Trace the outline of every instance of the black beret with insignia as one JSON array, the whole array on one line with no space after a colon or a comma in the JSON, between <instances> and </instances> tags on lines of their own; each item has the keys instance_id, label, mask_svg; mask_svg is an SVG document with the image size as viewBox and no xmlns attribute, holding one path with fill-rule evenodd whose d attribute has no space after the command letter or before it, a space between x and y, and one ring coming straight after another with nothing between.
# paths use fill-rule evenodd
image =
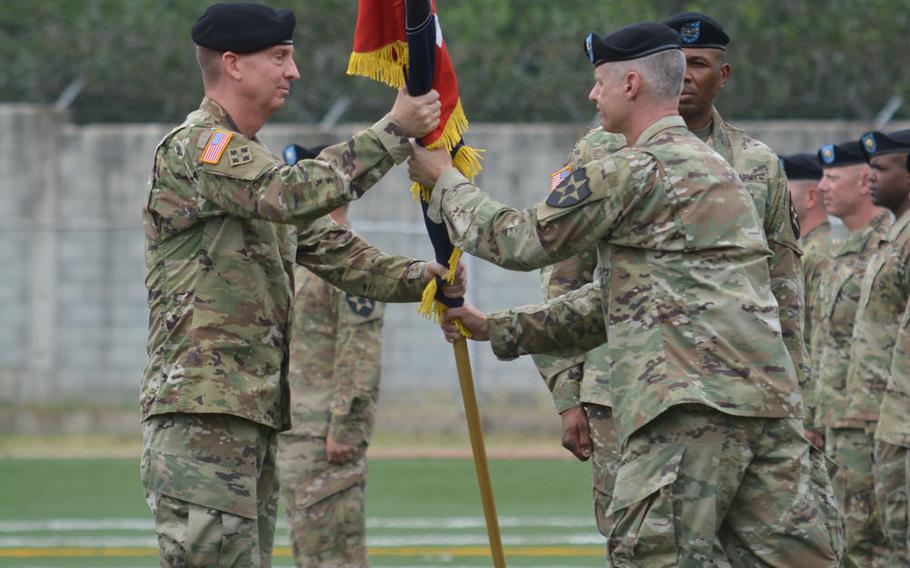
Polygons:
<instances>
[{"instance_id":1,"label":"black beret with insignia","mask_svg":"<svg viewBox=\"0 0 910 568\"><path fill-rule=\"evenodd\" d=\"M865 158L859 141L850 141L839 144L827 144L822 146L817 154L823 168L836 168L865 163Z\"/></svg>"},{"instance_id":2,"label":"black beret with insignia","mask_svg":"<svg viewBox=\"0 0 910 568\"><path fill-rule=\"evenodd\" d=\"M695 12L683 12L670 17L663 23L678 32L683 47L710 48L725 50L725 46L729 43L729 38L719 23L707 15Z\"/></svg>"},{"instance_id":3,"label":"black beret with insignia","mask_svg":"<svg viewBox=\"0 0 910 568\"><path fill-rule=\"evenodd\" d=\"M822 177L822 166L817 154L801 153L781 157L781 163L788 180L796 181L801 180L820 180Z\"/></svg>"},{"instance_id":4,"label":"black beret with insignia","mask_svg":"<svg viewBox=\"0 0 910 568\"><path fill-rule=\"evenodd\" d=\"M251 53L277 45L292 45L296 18L290 10L276 10L265 5L242 2L213 4L193 23L191 35L193 40L197 45L218 51L230 51L238 53Z\"/></svg>"},{"instance_id":5,"label":"black beret with insignia","mask_svg":"<svg viewBox=\"0 0 910 568\"><path fill-rule=\"evenodd\" d=\"M679 36L671 29L663 24L652 22L642 22L622 27L603 38L593 32L589 33L584 42L584 48L590 62L596 67L604 63L633 60L663 51L680 48Z\"/></svg>"},{"instance_id":6,"label":"black beret with insignia","mask_svg":"<svg viewBox=\"0 0 910 568\"><path fill-rule=\"evenodd\" d=\"M873 156L895 153L910 153L910 129L898 131L888 134L876 131L871 131L864 134L860 139L861 148L867 163Z\"/></svg>"}]
</instances>

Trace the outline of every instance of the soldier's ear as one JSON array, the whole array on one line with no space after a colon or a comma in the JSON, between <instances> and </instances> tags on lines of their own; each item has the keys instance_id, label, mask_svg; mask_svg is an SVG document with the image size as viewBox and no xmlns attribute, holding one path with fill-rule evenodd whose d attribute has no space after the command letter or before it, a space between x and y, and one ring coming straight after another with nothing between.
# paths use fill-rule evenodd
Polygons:
<instances>
[{"instance_id":1,"label":"soldier's ear","mask_svg":"<svg viewBox=\"0 0 910 568\"><path fill-rule=\"evenodd\" d=\"M722 89L726 86L732 75L732 66L728 63L724 62L720 68L720 75L719 88Z\"/></svg>"},{"instance_id":2,"label":"soldier's ear","mask_svg":"<svg viewBox=\"0 0 910 568\"><path fill-rule=\"evenodd\" d=\"M242 75L239 64L240 60L240 56L233 52L227 51L222 53L221 60L222 73L227 76L236 81L240 81L242 79Z\"/></svg>"}]
</instances>

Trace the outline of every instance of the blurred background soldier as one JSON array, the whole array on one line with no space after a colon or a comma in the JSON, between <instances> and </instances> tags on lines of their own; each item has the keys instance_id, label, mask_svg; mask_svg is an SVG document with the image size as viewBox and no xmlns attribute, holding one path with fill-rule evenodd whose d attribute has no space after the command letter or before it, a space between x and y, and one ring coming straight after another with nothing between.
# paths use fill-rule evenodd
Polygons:
<instances>
[{"instance_id":1,"label":"blurred background soldier","mask_svg":"<svg viewBox=\"0 0 910 568\"><path fill-rule=\"evenodd\" d=\"M829 271L835 245L832 227L818 188L818 184L822 176L822 167L817 155L808 153L783 156L781 160L786 176L791 199L800 227L800 243L803 253L802 261L804 274L805 308L805 320L803 329L804 343L809 348L811 375L816 380L818 375L817 361L820 353L819 342L821 338L819 322L821 317L820 292L823 275ZM811 400L815 392L806 392L806 398Z\"/></svg>"},{"instance_id":2,"label":"blurred background soldier","mask_svg":"<svg viewBox=\"0 0 910 568\"><path fill-rule=\"evenodd\" d=\"M278 467L282 504L288 521L295 560L298 567L360 567L369 565L365 541L364 495L366 480L366 451L373 426L380 381L383 304L367 298L343 292L303 267L295 267L296 290L290 348L291 429L278 436ZM343 206L330 214L337 223L348 226L347 207Z\"/></svg>"},{"instance_id":3,"label":"blurred background soldier","mask_svg":"<svg viewBox=\"0 0 910 568\"><path fill-rule=\"evenodd\" d=\"M875 430L875 462L874 469L876 498L884 513L884 531L891 551L890 566L910 566L910 525L908 521L908 466L910 438L910 425L906 423L908 414L907 376L894 376L892 372L899 329L908 325L906 311L910 294L910 178L907 167L907 157L910 152L910 129L892 133L868 132L860 139L870 167L870 185L874 203L890 210L895 216L895 221L887 236L880 241L878 250L871 260L863 282L861 299L854 329L854 341L848 386L851 395L849 415L866 421L867 430ZM907 367L898 360L897 371L904 371Z\"/></svg>"},{"instance_id":4,"label":"blurred background soldier","mask_svg":"<svg viewBox=\"0 0 910 568\"><path fill-rule=\"evenodd\" d=\"M815 396L817 407L815 429L823 433L826 452L841 466L832 477L839 507L845 519L845 566L884 568L887 564L887 547L881 525L881 510L877 507L872 479L873 445L871 433L866 431L864 421L846 418L845 412L848 404L847 381L853 330L863 278L870 257L891 226L893 218L890 212L873 205L869 185L869 169L856 141L822 147L818 154L823 163L823 178L817 185L828 213L842 220L849 233L843 243L837 247L829 270L823 275L820 296L822 320L813 327L820 344L812 353L814 367L818 370Z\"/></svg>"}]
</instances>

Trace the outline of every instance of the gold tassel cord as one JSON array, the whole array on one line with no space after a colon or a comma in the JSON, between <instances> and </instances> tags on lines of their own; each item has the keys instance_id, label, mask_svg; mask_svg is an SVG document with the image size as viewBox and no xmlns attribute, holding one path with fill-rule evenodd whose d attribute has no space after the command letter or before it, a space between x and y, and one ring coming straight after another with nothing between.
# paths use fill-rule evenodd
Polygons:
<instances>
[{"instance_id":1,"label":"gold tassel cord","mask_svg":"<svg viewBox=\"0 0 910 568\"><path fill-rule=\"evenodd\" d=\"M395 41L376 50L368 52L353 52L350 57L346 74L366 77L386 84L394 88L399 88L405 84L404 69L408 63L408 52L407 43L400 41Z\"/></svg>"}]
</instances>

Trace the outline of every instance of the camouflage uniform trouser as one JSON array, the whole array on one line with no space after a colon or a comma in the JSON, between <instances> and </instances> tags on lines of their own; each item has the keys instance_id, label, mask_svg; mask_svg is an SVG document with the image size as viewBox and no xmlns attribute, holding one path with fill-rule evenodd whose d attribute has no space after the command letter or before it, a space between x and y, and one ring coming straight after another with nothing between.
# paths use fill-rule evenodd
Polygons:
<instances>
[{"instance_id":1,"label":"camouflage uniform trouser","mask_svg":"<svg viewBox=\"0 0 910 568\"><path fill-rule=\"evenodd\" d=\"M332 464L327 461L325 438L281 434L278 439L278 466L282 502L289 525L293 550L297 566L317 568L369 567L365 539L364 495L366 478L366 444L364 443L353 460L346 464Z\"/></svg>"},{"instance_id":2,"label":"camouflage uniform trouser","mask_svg":"<svg viewBox=\"0 0 910 568\"><path fill-rule=\"evenodd\" d=\"M884 568L889 565L887 561L888 548L882 529L881 511L876 502L873 480L873 436L861 428L829 428L826 433L826 448L830 456L841 466L832 479L840 510L845 520L845 545L844 566L851 568Z\"/></svg>"},{"instance_id":3,"label":"camouflage uniform trouser","mask_svg":"<svg viewBox=\"0 0 910 568\"><path fill-rule=\"evenodd\" d=\"M276 433L273 429L238 417L220 414L177 414L153 416L143 423L144 448L140 468L146 499L154 515L162 567L270 567L278 500L275 469Z\"/></svg>"},{"instance_id":4,"label":"camouflage uniform trouser","mask_svg":"<svg viewBox=\"0 0 910 568\"><path fill-rule=\"evenodd\" d=\"M593 446L593 451L591 459L594 511L598 530L606 537L609 529L607 513L611 504L615 481L620 462L620 456L619 443L612 417L612 409L606 406L585 403L584 407L588 415L590 434Z\"/></svg>"},{"instance_id":5,"label":"camouflage uniform trouser","mask_svg":"<svg viewBox=\"0 0 910 568\"><path fill-rule=\"evenodd\" d=\"M806 440L800 419L770 419L729 416L701 405L674 406L634 433L623 448L611 509L611 528L607 543L608 565L646 567L790 566L802 568L840 566L843 530L827 469L826 458Z\"/></svg>"},{"instance_id":6,"label":"camouflage uniform trouser","mask_svg":"<svg viewBox=\"0 0 910 568\"><path fill-rule=\"evenodd\" d=\"M890 567L910 566L910 512L908 512L908 494L910 494L910 449L876 439L874 472L876 499L883 512L884 530L890 550Z\"/></svg>"}]
</instances>

